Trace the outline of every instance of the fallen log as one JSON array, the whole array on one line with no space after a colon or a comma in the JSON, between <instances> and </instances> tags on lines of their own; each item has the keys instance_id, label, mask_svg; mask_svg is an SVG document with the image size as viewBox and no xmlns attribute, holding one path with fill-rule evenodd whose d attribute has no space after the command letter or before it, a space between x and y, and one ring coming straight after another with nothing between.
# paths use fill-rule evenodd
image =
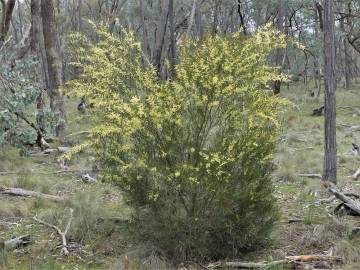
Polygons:
<instances>
[{"instance_id":1,"label":"fallen log","mask_svg":"<svg viewBox=\"0 0 360 270\"><path fill-rule=\"evenodd\" d=\"M48 200L59 201L64 201L64 198L59 196L54 195L46 194L39 192L22 189L23 188L0 187L0 194L10 195L11 196L30 197L43 198Z\"/></svg>"},{"instance_id":2,"label":"fallen log","mask_svg":"<svg viewBox=\"0 0 360 270\"><path fill-rule=\"evenodd\" d=\"M330 182L326 182L327 187L328 185L328 190L338 199L342 201L346 207L350 209L350 210L358 215L360 215L360 202L357 201L350 198L350 196L343 193L339 190L337 186Z\"/></svg>"},{"instance_id":3,"label":"fallen log","mask_svg":"<svg viewBox=\"0 0 360 270\"><path fill-rule=\"evenodd\" d=\"M1 250L9 251L20 247L25 246L31 243L30 236L31 235L21 235L23 236L16 237L11 239L4 242L0 242L0 250L3 249Z\"/></svg>"},{"instance_id":4,"label":"fallen log","mask_svg":"<svg viewBox=\"0 0 360 270\"><path fill-rule=\"evenodd\" d=\"M0 175L12 175L17 174L17 172L9 171L3 171L5 172L0 172Z\"/></svg>"},{"instance_id":5,"label":"fallen log","mask_svg":"<svg viewBox=\"0 0 360 270\"><path fill-rule=\"evenodd\" d=\"M61 254L65 256L69 255L69 253L66 236L70 228L73 218L73 210L71 207L69 213L69 218L66 226L63 232L58 226L46 222L41 219L40 220L37 216L33 217L34 220L41 224L51 228L55 230L60 237L61 239Z\"/></svg>"},{"instance_id":6,"label":"fallen log","mask_svg":"<svg viewBox=\"0 0 360 270\"><path fill-rule=\"evenodd\" d=\"M360 125L356 125L358 126L352 126L348 129L351 129L349 130L353 132L360 131Z\"/></svg>"},{"instance_id":7,"label":"fallen log","mask_svg":"<svg viewBox=\"0 0 360 270\"><path fill-rule=\"evenodd\" d=\"M313 178L317 178L321 179L322 177L322 175L320 174L298 174L295 176L304 177Z\"/></svg>"},{"instance_id":8,"label":"fallen log","mask_svg":"<svg viewBox=\"0 0 360 270\"><path fill-rule=\"evenodd\" d=\"M253 262L218 262L210 264L205 268L209 269L228 268L234 268L253 269L267 269L271 267L282 264L287 264L287 260L277 260L279 261L269 262L257 262L259 263Z\"/></svg>"},{"instance_id":9,"label":"fallen log","mask_svg":"<svg viewBox=\"0 0 360 270\"><path fill-rule=\"evenodd\" d=\"M57 148L52 148L46 149L41 153L48 155L48 154L57 153L63 154L68 152L72 149L70 147L60 146Z\"/></svg>"},{"instance_id":10,"label":"fallen log","mask_svg":"<svg viewBox=\"0 0 360 270\"><path fill-rule=\"evenodd\" d=\"M278 265L284 264L303 263L319 262L323 261L330 262L342 262L342 258L337 256L323 255L300 255L298 256L286 256L284 259L270 262L217 262L209 264L206 268L208 269L229 268L257 269L268 269Z\"/></svg>"}]
</instances>

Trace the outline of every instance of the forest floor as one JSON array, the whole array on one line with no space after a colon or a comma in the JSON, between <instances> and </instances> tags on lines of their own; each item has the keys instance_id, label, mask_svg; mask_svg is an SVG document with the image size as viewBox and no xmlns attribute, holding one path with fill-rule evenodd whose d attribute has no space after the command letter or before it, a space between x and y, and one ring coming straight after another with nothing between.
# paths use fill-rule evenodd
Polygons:
<instances>
[{"instance_id":1,"label":"forest floor","mask_svg":"<svg viewBox=\"0 0 360 270\"><path fill-rule=\"evenodd\" d=\"M30 234L32 243L26 247L4 254L0 254L0 269L160 269L172 269L166 262L157 257L144 247L132 246L126 243L120 231L121 223L117 222L128 215L129 211L122 202L121 194L112 185L98 182L94 183L85 183L80 176L88 173L93 176L92 171L95 164L91 157L84 156L74 159L65 172L58 162L59 154L40 155L36 154L30 157L19 157L18 150L8 147L0 149L0 186L15 187L66 197L66 201L62 203L36 198L13 197L0 194L0 239L5 240L24 234ZM333 213L338 201L320 203L320 199L325 199L331 196L322 185L320 179L303 177L298 174L321 174L323 162L323 117L311 116L312 110L321 106L323 98L317 100L306 95L303 84L283 90L282 95L291 100L295 105L284 114L284 127L274 159L276 169L273 175L277 199L281 210L281 219L277 224L273 236L273 246L240 259L247 261L258 261L282 259L286 255L317 254L330 254L341 256L345 262L333 269L360 269L360 237L352 234L350 229L360 224L360 217L335 217ZM352 90L339 89L337 93L337 111L338 175L339 187L348 191L360 192L360 181L355 181L350 177L360 165L360 157L351 154L351 143L360 143L360 132L351 132L348 126L360 125L360 106L359 101L360 85L355 85ZM68 102L69 119L77 119L70 122L67 139L70 146L79 142L87 135L75 133L88 129L88 124L82 124L77 111L75 102ZM74 209L74 218L68 234L70 256L66 257L60 255L60 238L54 230L35 221L34 215L64 230L68 221L70 208ZM51 146L57 147L56 143Z\"/></svg>"}]
</instances>

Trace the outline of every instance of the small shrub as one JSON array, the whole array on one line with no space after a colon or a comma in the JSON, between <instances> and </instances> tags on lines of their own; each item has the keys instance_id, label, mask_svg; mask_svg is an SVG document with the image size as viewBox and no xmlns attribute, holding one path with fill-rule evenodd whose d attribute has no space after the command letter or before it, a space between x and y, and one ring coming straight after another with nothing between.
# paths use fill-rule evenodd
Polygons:
<instances>
[{"instance_id":1,"label":"small shrub","mask_svg":"<svg viewBox=\"0 0 360 270\"><path fill-rule=\"evenodd\" d=\"M124 195L124 199L133 210L131 229L135 239L148 243L167 256L177 260L202 260L235 255L240 252L262 246L267 243L272 226L278 216L270 176L272 170L271 159L279 130L279 117L283 100L266 91L266 84L270 81L283 78L275 69L266 65L268 55L274 49L285 46L285 38L278 31L266 26L250 37L234 34L227 37L209 36L199 41L183 40L179 63L176 67L176 77L171 81L159 82L151 65L144 68L140 45L131 34L125 32L120 40L98 28L98 39L94 42L76 34L69 43L85 45L76 51L77 61L83 72L81 76L67 85L68 89L78 95L87 97L96 106L90 111L95 124L88 142L74 149L73 153L87 148L101 162L103 179L118 184Z\"/></svg>"}]
</instances>

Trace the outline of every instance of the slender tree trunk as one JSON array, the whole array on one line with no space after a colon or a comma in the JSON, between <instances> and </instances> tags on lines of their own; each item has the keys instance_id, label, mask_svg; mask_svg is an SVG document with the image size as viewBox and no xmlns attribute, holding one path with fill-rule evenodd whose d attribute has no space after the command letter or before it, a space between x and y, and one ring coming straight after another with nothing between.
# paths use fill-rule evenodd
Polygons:
<instances>
[{"instance_id":1,"label":"slender tree trunk","mask_svg":"<svg viewBox=\"0 0 360 270\"><path fill-rule=\"evenodd\" d=\"M116 23L116 16L117 12L119 12L125 4L126 4L127 0L122 0L120 4L119 5L119 0L113 0L110 11L109 22L109 31L112 33L114 30Z\"/></svg>"},{"instance_id":2,"label":"slender tree trunk","mask_svg":"<svg viewBox=\"0 0 360 270\"><path fill-rule=\"evenodd\" d=\"M169 3L169 18L170 38L170 73L171 77L173 77L175 72L176 56L176 46L175 27L175 23L174 4L174 0L170 0Z\"/></svg>"},{"instance_id":3,"label":"slender tree trunk","mask_svg":"<svg viewBox=\"0 0 360 270\"><path fill-rule=\"evenodd\" d=\"M278 14L277 27L278 29L286 34L285 24L287 11L287 4L285 0L279 0L278 5ZM282 71L283 67L283 66L286 50L281 49L277 49L276 52L276 60L275 58L276 65L280 67L280 72ZM281 90L281 82L282 81L278 80L274 82L274 87L273 91L275 95L279 94Z\"/></svg>"},{"instance_id":4,"label":"slender tree trunk","mask_svg":"<svg viewBox=\"0 0 360 270\"><path fill-rule=\"evenodd\" d=\"M150 57L150 51L151 51L149 47L148 36L146 24L145 19L145 13L143 0L139 0L140 10L140 17L142 28L143 49L143 50L146 57Z\"/></svg>"},{"instance_id":5,"label":"slender tree trunk","mask_svg":"<svg viewBox=\"0 0 360 270\"><path fill-rule=\"evenodd\" d=\"M221 1L219 0L214 0L214 10L213 19L212 32L213 34L217 34L218 29L219 17Z\"/></svg>"},{"instance_id":6,"label":"slender tree trunk","mask_svg":"<svg viewBox=\"0 0 360 270\"><path fill-rule=\"evenodd\" d=\"M77 11L77 31L79 31L79 33L82 29L82 4L83 6L82 0L78 0Z\"/></svg>"},{"instance_id":7,"label":"slender tree trunk","mask_svg":"<svg viewBox=\"0 0 360 270\"><path fill-rule=\"evenodd\" d=\"M54 7L53 0L41 0L41 12L43 31L44 41L47 63L48 72L49 76L49 87L48 92L50 99L50 106L52 110L59 119L58 123L56 127L56 135L62 139L64 135L65 130L65 126L66 116L64 106L64 99L60 92L59 88L62 84L62 63L58 53L56 44L57 40L56 32L55 17Z\"/></svg>"},{"instance_id":8,"label":"slender tree trunk","mask_svg":"<svg viewBox=\"0 0 360 270\"><path fill-rule=\"evenodd\" d=\"M347 89L351 88L351 83L352 85L351 78L351 59L349 53L350 53L349 48L349 43L346 37L343 37L343 61L343 69L345 82L344 87ZM345 20L343 17L340 22L341 29L345 34Z\"/></svg>"},{"instance_id":9,"label":"slender tree trunk","mask_svg":"<svg viewBox=\"0 0 360 270\"><path fill-rule=\"evenodd\" d=\"M156 41L154 53L154 57L153 62L159 76L160 77L161 77L163 64L161 60L165 42L165 38L167 27L168 22L169 0L161 0L160 5L161 9L161 13L159 25L157 29Z\"/></svg>"},{"instance_id":10,"label":"slender tree trunk","mask_svg":"<svg viewBox=\"0 0 360 270\"><path fill-rule=\"evenodd\" d=\"M16 0L8 0L6 3L6 5L4 1L1 2L3 3L2 10L3 8L2 14L2 18L0 28L0 48L2 47L5 41L5 39L9 30L13 11L15 6Z\"/></svg>"},{"instance_id":11,"label":"slender tree trunk","mask_svg":"<svg viewBox=\"0 0 360 270\"><path fill-rule=\"evenodd\" d=\"M195 18L195 25L196 33L195 33L197 37L201 37L203 34L202 20L201 7L201 1L196 1Z\"/></svg>"},{"instance_id":12,"label":"slender tree trunk","mask_svg":"<svg viewBox=\"0 0 360 270\"><path fill-rule=\"evenodd\" d=\"M240 22L240 27L242 27L243 33L245 35L247 35L247 29L245 21L244 15L242 11L242 5L241 0L238 0L237 3L237 11L239 16Z\"/></svg>"},{"instance_id":13,"label":"slender tree trunk","mask_svg":"<svg viewBox=\"0 0 360 270\"><path fill-rule=\"evenodd\" d=\"M194 21L196 12L197 0L194 0L193 3L192 8L190 14L188 25L186 33L186 36L190 37L192 28Z\"/></svg>"},{"instance_id":14,"label":"slender tree trunk","mask_svg":"<svg viewBox=\"0 0 360 270\"><path fill-rule=\"evenodd\" d=\"M42 36L40 31L41 29L41 11L40 0L31 0L31 4L30 8L31 14L30 42L30 50L35 59L36 58L39 59L40 76L38 77L42 78L43 89L46 89L47 79L46 74L44 74L44 63L41 56L41 45L43 42ZM43 96L43 92L41 92L37 98L36 103L38 113L37 116L37 124L42 133L45 134L46 132L45 122L43 112L44 114L44 108L45 104Z\"/></svg>"},{"instance_id":15,"label":"slender tree trunk","mask_svg":"<svg viewBox=\"0 0 360 270\"><path fill-rule=\"evenodd\" d=\"M333 0L326 0L324 7L324 60L325 68L324 66L325 89L325 124L324 165L323 180L330 181L336 184L337 176L337 170L336 157L337 153L336 144L336 100L335 91L336 87L335 74L335 67L336 63L335 56L335 40L334 25Z\"/></svg>"}]
</instances>

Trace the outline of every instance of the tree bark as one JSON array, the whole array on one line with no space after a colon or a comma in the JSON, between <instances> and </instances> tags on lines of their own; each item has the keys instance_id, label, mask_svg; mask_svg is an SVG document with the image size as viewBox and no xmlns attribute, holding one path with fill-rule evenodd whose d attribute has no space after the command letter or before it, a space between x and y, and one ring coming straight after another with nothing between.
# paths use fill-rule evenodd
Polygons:
<instances>
[{"instance_id":1,"label":"tree bark","mask_svg":"<svg viewBox=\"0 0 360 270\"><path fill-rule=\"evenodd\" d=\"M277 27L281 32L285 33L286 31L285 26L287 10L287 4L285 0L279 0L278 5L278 14ZM282 49L277 49L276 52L276 57L275 61L277 66L280 67L280 72L282 71L283 67L284 54L286 53L286 50ZM282 81L278 80L274 82L274 87L273 91L275 95L279 94L281 91L281 82Z\"/></svg>"},{"instance_id":2,"label":"tree bark","mask_svg":"<svg viewBox=\"0 0 360 270\"><path fill-rule=\"evenodd\" d=\"M5 39L9 30L13 11L15 6L16 0L8 0L6 3L6 5L4 1L2 1L3 6L1 7L3 8L2 17L0 28L0 48L4 45Z\"/></svg>"},{"instance_id":3,"label":"tree bark","mask_svg":"<svg viewBox=\"0 0 360 270\"><path fill-rule=\"evenodd\" d=\"M145 56L146 57L150 57L151 51L149 47L148 36L148 34L145 19L146 21L145 14L144 5L143 0L139 0L140 13L140 17L142 28L143 49Z\"/></svg>"},{"instance_id":4,"label":"tree bark","mask_svg":"<svg viewBox=\"0 0 360 270\"><path fill-rule=\"evenodd\" d=\"M195 18L195 28L196 36L198 37L202 37L203 33L202 21L201 6L201 1L197 1L196 3Z\"/></svg>"},{"instance_id":5,"label":"tree bark","mask_svg":"<svg viewBox=\"0 0 360 270\"><path fill-rule=\"evenodd\" d=\"M56 134L60 139L64 137L66 116L64 106L64 100L61 94L59 89L62 84L62 63L57 50L56 43L57 38L56 33L55 16L53 0L41 0L41 14L43 27L43 31L44 41L47 63L48 72L49 76L49 85L48 94L50 98L50 106L52 110L58 118L58 123L56 127Z\"/></svg>"},{"instance_id":6,"label":"tree bark","mask_svg":"<svg viewBox=\"0 0 360 270\"><path fill-rule=\"evenodd\" d=\"M159 24L157 29L156 42L154 53L154 57L153 62L159 76L160 78L161 76L163 64L161 60L165 42L165 37L167 28L168 18L169 4L169 0L161 0L160 4L161 10L161 14Z\"/></svg>"},{"instance_id":7,"label":"tree bark","mask_svg":"<svg viewBox=\"0 0 360 270\"><path fill-rule=\"evenodd\" d=\"M190 37L192 28L194 21L196 11L197 1L198 0L194 0L193 3L192 8L190 14L188 25L188 27L186 33L187 36Z\"/></svg>"},{"instance_id":8,"label":"tree bark","mask_svg":"<svg viewBox=\"0 0 360 270\"><path fill-rule=\"evenodd\" d=\"M217 34L218 30L219 16L220 11L221 1L217 0L214 0L214 10L213 19L212 32L213 34Z\"/></svg>"},{"instance_id":9,"label":"tree bark","mask_svg":"<svg viewBox=\"0 0 360 270\"><path fill-rule=\"evenodd\" d=\"M245 35L247 35L247 30L244 16L242 10L242 5L241 0L238 0L237 3L237 11L239 16L240 22L240 27L242 27L243 33Z\"/></svg>"},{"instance_id":10,"label":"tree bark","mask_svg":"<svg viewBox=\"0 0 360 270\"><path fill-rule=\"evenodd\" d=\"M343 48L343 62L344 84L345 89L347 89L351 88L351 60L349 48L349 42L347 38L346 37L346 30L345 28L346 20L344 16L340 19L340 27L341 31L345 34L345 37L342 38Z\"/></svg>"},{"instance_id":11,"label":"tree bark","mask_svg":"<svg viewBox=\"0 0 360 270\"><path fill-rule=\"evenodd\" d=\"M170 36L170 73L171 77L173 77L175 72L176 56L176 45L175 28L175 24L174 19L175 21L174 6L174 0L169 0L169 16Z\"/></svg>"},{"instance_id":12,"label":"tree bark","mask_svg":"<svg viewBox=\"0 0 360 270\"><path fill-rule=\"evenodd\" d=\"M336 157L337 153L336 144L336 100L335 91L336 87L335 72L335 67L336 63L335 58L335 45L334 22L334 15L333 10L334 4L334 0L326 0L324 8L324 62L325 98L325 130L324 157L323 180L333 182L331 183L336 183L337 179L337 170Z\"/></svg>"}]
</instances>

